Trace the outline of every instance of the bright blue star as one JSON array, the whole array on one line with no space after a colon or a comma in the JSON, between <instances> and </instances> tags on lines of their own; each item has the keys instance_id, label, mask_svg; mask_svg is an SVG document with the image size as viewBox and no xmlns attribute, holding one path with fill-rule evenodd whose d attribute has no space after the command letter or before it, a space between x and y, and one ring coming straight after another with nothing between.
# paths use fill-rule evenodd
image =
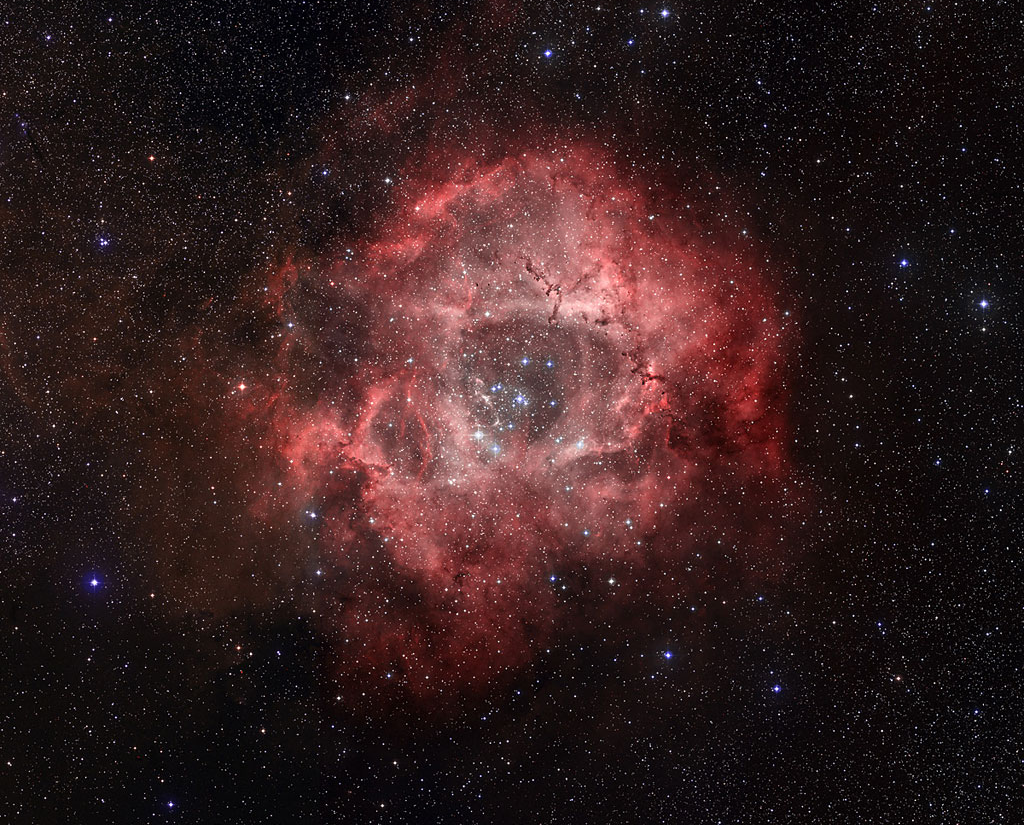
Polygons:
<instances>
[{"instance_id":1,"label":"bright blue star","mask_svg":"<svg viewBox=\"0 0 1024 825\"><path fill-rule=\"evenodd\" d=\"M673 654L670 650L666 650L663 655L664 655L664 658L669 659L673 658Z\"/></svg>"},{"instance_id":2,"label":"bright blue star","mask_svg":"<svg viewBox=\"0 0 1024 825\"><path fill-rule=\"evenodd\" d=\"M543 53L545 58L552 58L553 53L551 49L548 49Z\"/></svg>"},{"instance_id":3,"label":"bright blue star","mask_svg":"<svg viewBox=\"0 0 1024 825\"><path fill-rule=\"evenodd\" d=\"M781 692L781 685L777 684L772 687L772 692L777 694Z\"/></svg>"},{"instance_id":4,"label":"bright blue star","mask_svg":"<svg viewBox=\"0 0 1024 825\"><path fill-rule=\"evenodd\" d=\"M983 299L979 301L979 305L982 309L986 309L989 305L989 302L985 299Z\"/></svg>"},{"instance_id":5,"label":"bright blue star","mask_svg":"<svg viewBox=\"0 0 1024 825\"><path fill-rule=\"evenodd\" d=\"M909 266L909 262L908 260L904 258L904 259L900 260L899 265L901 268L905 268Z\"/></svg>"}]
</instances>

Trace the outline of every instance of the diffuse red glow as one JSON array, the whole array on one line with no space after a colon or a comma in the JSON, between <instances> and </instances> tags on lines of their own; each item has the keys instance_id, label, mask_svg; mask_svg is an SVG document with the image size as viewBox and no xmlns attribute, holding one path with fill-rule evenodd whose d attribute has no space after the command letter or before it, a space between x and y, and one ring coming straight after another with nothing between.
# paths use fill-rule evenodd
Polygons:
<instances>
[{"instance_id":1,"label":"diffuse red glow","mask_svg":"<svg viewBox=\"0 0 1024 825\"><path fill-rule=\"evenodd\" d=\"M391 688L425 699L484 688L525 662L557 633L566 610L556 584L564 573L632 581L613 610L634 597L659 597L664 570L684 570L710 534L755 534L736 502L786 471L781 386L784 345L780 315L752 256L709 238L679 209L655 211L604 155L582 147L557 154L520 154L491 165L464 162L445 181L409 179L395 190L398 206L371 240L323 273L281 276L283 292L312 277L359 321L367 339L338 357L339 383L313 401L283 398L275 407L276 442L300 501L315 502L327 594L320 614L335 641L338 681L370 696Z\"/></svg>"}]
</instances>

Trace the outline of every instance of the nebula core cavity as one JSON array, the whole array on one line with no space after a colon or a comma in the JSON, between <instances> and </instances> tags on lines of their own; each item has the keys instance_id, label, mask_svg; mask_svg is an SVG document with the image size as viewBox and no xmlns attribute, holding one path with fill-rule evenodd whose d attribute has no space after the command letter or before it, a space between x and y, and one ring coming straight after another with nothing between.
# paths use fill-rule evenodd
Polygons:
<instances>
[{"instance_id":1,"label":"nebula core cavity","mask_svg":"<svg viewBox=\"0 0 1024 825\"><path fill-rule=\"evenodd\" d=\"M492 165L464 161L443 182L426 172L395 187L396 206L369 240L314 276L363 333L359 345L335 346L340 380L313 400L293 398L278 417L281 450L304 502L316 510L326 593L321 616L336 643L336 669L340 683L429 698L483 689L521 666L587 611L628 611L652 600L679 600L699 581L694 559L723 545L760 541L752 503L785 466L781 380L784 344L779 314L747 244L718 242L696 223L684 201L656 206L600 152L579 148L555 154L516 154ZM314 335L300 324L293 335Z\"/></svg>"}]
</instances>

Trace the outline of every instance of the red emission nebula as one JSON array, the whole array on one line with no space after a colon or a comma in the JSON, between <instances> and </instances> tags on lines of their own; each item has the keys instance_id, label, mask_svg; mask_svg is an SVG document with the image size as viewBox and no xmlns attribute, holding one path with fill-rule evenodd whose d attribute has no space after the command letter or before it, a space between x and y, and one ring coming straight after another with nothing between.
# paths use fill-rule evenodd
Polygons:
<instances>
[{"instance_id":1,"label":"red emission nebula","mask_svg":"<svg viewBox=\"0 0 1024 825\"><path fill-rule=\"evenodd\" d=\"M294 512L314 512L323 595L317 612L334 644L334 671L341 688L376 697L389 690L426 700L483 691L518 671L535 653L585 622L671 604L708 588L707 560L742 548L755 567L773 552L771 489L780 489L786 466L781 372L786 344L779 313L748 246L716 244L695 222L685 204L656 208L602 153L580 146L557 153L514 154L490 165L472 161L450 166L443 182L424 172L395 186L393 211L381 219L372 237L326 266L277 273L274 302L286 323L291 298L314 283L359 341L320 349L342 377L315 395L280 389L265 410L278 462L287 468ZM298 319L288 333L282 359L317 332Z\"/></svg>"}]
</instances>

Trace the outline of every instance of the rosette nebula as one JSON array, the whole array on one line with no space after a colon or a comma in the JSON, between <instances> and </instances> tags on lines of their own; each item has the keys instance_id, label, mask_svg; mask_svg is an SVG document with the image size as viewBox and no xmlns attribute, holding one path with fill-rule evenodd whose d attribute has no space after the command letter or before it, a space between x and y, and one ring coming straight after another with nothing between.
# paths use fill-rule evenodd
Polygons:
<instances>
[{"instance_id":1,"label":"rosette nebula","mask_svg":"<svg viewBox=\"0 0 1024 825\"><path fill-rule=\"evenodd\" d=\"M273 404L274 442L298 500L315 515L325 597L318 611L335 645L334 670L343 687L432 699L478 692L516 672L534 653L595 616L621 617L645 602L677 600L706 583L708 561L741 552L749 559L771 552L769 493L785 475L782 318L749 244L723 242L699 224L685 200L651 200L650 188L622 175L610 157L584 146L552 153L514 153L494 163L466 160L408 176L393 191L393 208L363 242L342 250L329 265L286 269L278 285L279 309L295 318L282 357L312 350L334 378L316 388L284 389ZM579 581L601 582L604 598L571 599Z\"/></svg>"}]
</instances>

